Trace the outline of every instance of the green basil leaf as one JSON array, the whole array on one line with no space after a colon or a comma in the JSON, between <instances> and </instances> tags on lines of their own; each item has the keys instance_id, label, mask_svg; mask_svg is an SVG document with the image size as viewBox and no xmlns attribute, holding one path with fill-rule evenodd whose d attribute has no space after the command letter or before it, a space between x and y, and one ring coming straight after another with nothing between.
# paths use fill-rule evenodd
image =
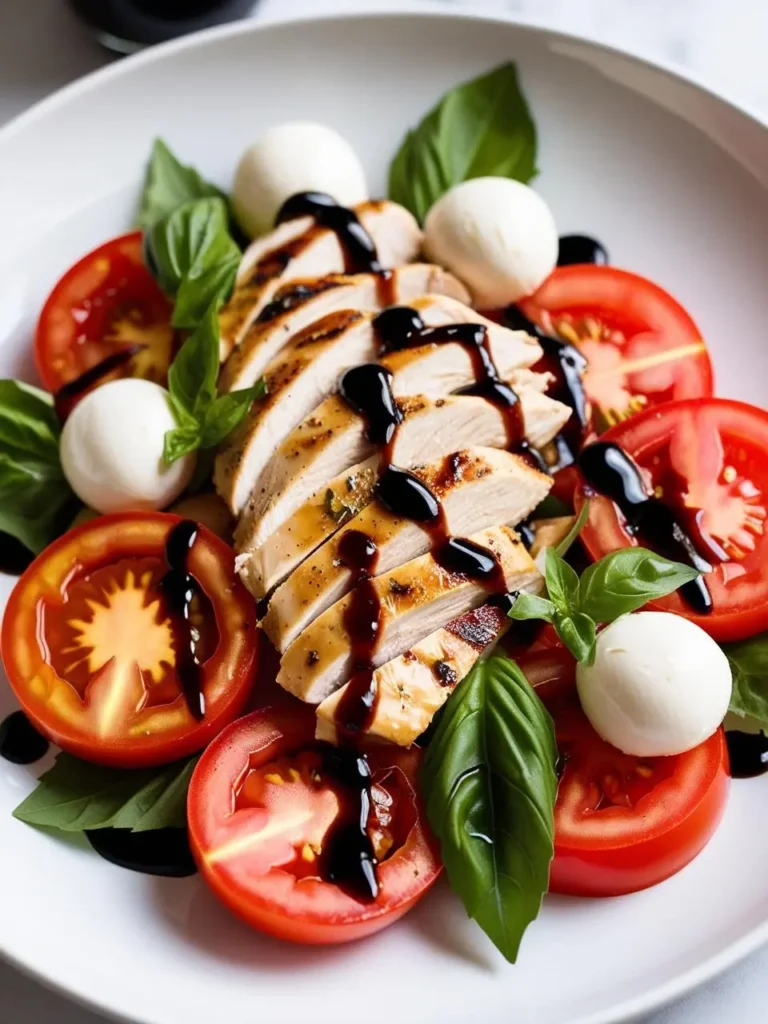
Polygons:
<instances>
[{"instance_id":1,"label":"green basil leaf","mask_svg":"<svg viewBox=\"0 0 768 1024\"><path fill-rule=\"evenodd\" d=\"M560 615L568 615L578 607L579 593L579 577L573 568L559 556L553 548L547 548L545 554L545 576L548 595Z\"/></svg>"},{"instance_id":2,"label":"green basil leaf","mask_svg":"<svg viewBox=\"0 0 768 1024\"><path fill-rule=\"evenodd\" d=\"M254 401L263 398L266 394L266 384L262 378L251 387L222 395L216 398L207 411L202 427L201 444L203 448L213 447L221 443L240 423L249 411Z\"/></svg>"},{"instance_id":3,"label":"green basil leaf","mask_svg":"<svg viewBox=\"0 0 768 1024\"><path fill-rule=\"evenodd\" d=\"M189 427L179 427L173 430L167 431L164 437L163 460L166 465L170 465L187 454L199 448L201 444L201 434L199 426Z\"/></svg>"},{"instance_id":4,"label":"green basil leaf","mask_svg":"<svg viewBox=\"0 0 768 1024\"><path fill-rule=\"evenodd\" d=\"M550 601L536 595L525 592L520 592L515 599L508 614L509 618L519 621L535 619L540 619L550 622L554 622L556 613L555 605Z\"/></svg>"},{"instance_id":5,"label":"green basil leaf","mask_svg":"<svg viewBox=\"0 0 768 1024\"><path fill-rule=\"evenodd\" d=\"M152 258L152 268L162 288L174 296L187 279L195 280L212 268L223 262L230 264L240 257L240 250L229 233L227 206L220 198L206 198L187 203L152 225L147 236ZM193 285L188 284L185 305L190 303L189 290Z\"/></svg>"},{"instance_id":6,"label":"green basil leaf","mask_svg":"<svg viewBox=\"0 0 768 1024\"><path fill-rule=\"evenodd\" d=\"M768 722L768 631L744 641L723 645L723 650L728 658L732 672L733 682L730 710L741 716L751 716L762 722Z\"/></svg>"},{"instance_id":7,"label":"green basil leaf","mask_svg":"<svg viewBox=\"0 0 768 1024\"><path fill-rule=\"evenodd\" d=\"M570 615L557 615L554 623L559 637L577 661L590 665L594 662L596 647L596 625L594 620L584 613L575 612Z\"/></svg>"},{"instance_id":8,"label":"green basil leaf","mask_svg":"<svg viewBox=\"0 0 768 1024\"><path fill-rule=\"evenodd\" d=\"M580 512L570 530L555 548L557 555L563 558L570 549L580 534L585 525L589 515L589 508L590 504L587 499L582 507Z\"/></svg>"},{"instance_id":9,"label":"green basil leaf","mask_svg":"<svg viewBox=\"0 0 768 1024\"><path fill-rule=\"evenodd\" d=\"M145 831L169 827L186 827L186 794L196 759L181 761L161 768L130 770L103 767L88 763L65 753L60 753L51 769L41 777L36 788L14 811L14 817L30 824L45 826L69 832L109 827L126 828L136 831Z\"/></svg>"},{"instance_id":10,"label":"green basil leaf","mask_svg":"<svg viewBox=\"0 0 768 1024\"><path fill-rule=\"evenodd\" d=\"M548 881L549 865L553 854L554 808L557 786L555 767L557 754L552 720L515 663L500 656L480 661L449 698L424 759L422 781L428 818L440 842L443 861L451 888L459 895L466 909L509 961L515 961L526 926L537 916Z\"/></svg>"},{"instance_id":11,"label":"green basil leaf","mask_svg":"<svg viewBox=\"0 0 768 1024\"><path fill-rule=\"evenodd\" d=\"M174 359L168 374L169 389L175 408L179 406L197 422L201 422L216 393L216 385L219 369L219 337L218 304L214 304L207 311L197 328L185 342ZM185 423L180 421L179 426L184 427Z\"/></svg>"},{"instance_id":12,"label":"green basil leaf","mask_svg":"<svg viewBox=\"0 0 768 1024\"><path fill-rule=\"evenodd\" d=\"M61 469L59 453L60 426L49 395L35 388L14 380L0 380L0 530L10 534L37 555L60 532L69 506L75 506L76 499Z\"/></svg>"},{"instance_id":13,"label":"green basil leaf","mask_svg":"<svg viewBox=\"0 0 768 1024\"><path fill-rule=\"evenodd\" d=\"M224 254L220 261L191 276L185 277L179 286L176 296L173 314L173 326L182 329L194 329L204 317L210 306L227 300L231 294L241 257L240 251L236 247L227 254Z\"/></svg>"},{"instance_id":14,"label":"green basil leaf","mask_svg":"<svg viewBox=\"0 0 768 1024\"><path fill-rule=\"evenodd\" d=\"M666 596L701 574L693 567L668 560L653 552L639 547L630 547L615 552L604 557L584 571L581 578L579 592L579 609L597 622L608 623L622 615L636 610L652 600Z\"/></svg>"},{"instance_id":15,"label":"green basil leaf","mask_svg":"<svg viewBox=\"0 0 768 1024\"><path fill-rule=\"evenodd\" d=\"M531 514L531 520L557 518L572 515L574 510L553 495L549 493L542 501Z\"/></svg>"},{"instance_id":16,"label":"green basil leaf","mask_svg":"<svg viewBox=\"0 0 768 1024\"><path fill-rule=\"evenodd\" d=\"M159 220L169 215L180 206L193 200L208 197L223 197L223 193L214 185L205 181L195 169L181 164L163 140L156 138L147 169L138 218L139 226L146 229Z\"/></svg>"},{"instance_id":17,"label":"green basil leaf","mask_svg":"<svg viewBox=\"0 0 768 1024\"><path fill-rule=\"evenodd\" d=\"M389 197L410 209L421 223L434 202L452 186L462 181L483 176L500 176L528 182L537 174L536 164L537 142L535 126L519 84L515 64L508 63L450 90L426 116L417 128L408 133L390 167Z\"/></svg>"}]
</instances>

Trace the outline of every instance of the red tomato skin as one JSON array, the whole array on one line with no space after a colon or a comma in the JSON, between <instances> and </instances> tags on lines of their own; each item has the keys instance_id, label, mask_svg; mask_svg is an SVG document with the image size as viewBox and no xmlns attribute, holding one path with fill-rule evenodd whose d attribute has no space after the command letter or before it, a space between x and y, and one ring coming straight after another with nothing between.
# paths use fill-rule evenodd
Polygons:
<instances>
[{"instance_id":1,"label":"red tomato skin","mask_svg":"<svg viewBox=\"0 0 768 1024\"><path fill-rule=\"evenodd\" d=\"M745 417L743 432L751 442L768 452L768 412L748 404L728 399L701 398L669 403L643 412L605 433L599 440L607 442L614 441L620 445L627 434L650 431L654 423L663 421L666 416L707 407L718 410L724 418L733 417L735 422ZM648 608L680 614L694 622L718 642L729 642L746 639L768 629L768 581L763 601L752 606L728 610L715 608L712 614L699 615L692 611L679 595L675 594L648 604ZM591 558L597 560L604 555L627 545L624 533L618 526L610 500L602 496L594 496L581 479L576 489L574 502L577 515L589 497L590 503L590 516L579 537ZM627 444L628 454L635 455L633 445Z\"/></svg>"},{"instance_id":2,"label":"red tomato skin","mask_svg":"<svg viewBox=\"0 0 768 1024\"><path fill-rule=\"evenodd\" d=\"M100 307L101 312L95 314L95 306L89 306L95 322L88 327L93 336L87 337L83 346L87 365L81 365L83 354L77 356L77 337L82 329L72 316L72 302L81 307L92 287L96 296L105 286L89 280L99 259L110 261L117 257L129 278L128 293L140 302L154 324L167 322L169 333L172 305L144 266L142 252L143 232L135 231L110 239L84 255L59 278L46 300L37 323L34 344L34 357L37 370L44 387L53 393L108 355L119 350L116 346L103 346L99 357L89 356L89 351L99 349L110 299ZM152 378L165 385L167 361L160 376ZM56 365L57 358L72 364L64 371ZM168 361L172 354L169 347Z\"/></svg>"},{"instance_id":3,"label":"red tomato skin","mask_svg":"<svg viewBox=\"0 0 768 1024\"><path fill-rule=\"evenodd\" d=\"M207 854L209 838L221 825L220 807L215 798L228 799L232 781L228 768L229 761L240 754L247 756L254 744L248 742L248 729L262 726L267 715L278 725L271 740L259 746L273 756L281 751L281 724L290 736L290 749L297 750L313 743L316 718L313 708L295 702L291 705L259 709L225 728L204 753L192 776L188 796L188 817L190 845L201 874L218 898L241 920L254 929L288 942L312 945L342 944L370 936L394 923L412 908L437 879L442 869L435 839L425 822L425 813L419 802L419 815L404 845L393 857L379 865L378 872L381 894L374 904L361 903L347 896L328 883L309 881L315 887L311 913L294 913L264 895L250 892L238 882L237 872L211 864ZM388 883L408 878L406 890L399 893L394 903L384 900ZM336 908L329 911L322 908L328 890L334 890L333 898ZM269 754L257 763L269 762Z\"/></svg>"},{"instance_id":4,"label":"red tomato skin","mask_svg":"<svg viewBox=\"0 0 768 1024\"><path fill-rule=\"evenodd\" d=\"M638 891L655 885L674 875L693 860L709 842L721 821L728 796L730 781L724 732L721 728L709 742L713 747L712 780L698 802L683 819L672 824L667 832L631 846L585 850L570 848L555 837L555 853L550 876L550 891L562 894L592 897L616 896Z\"/></svg>"},{"instance_id":5,"label":"red tomato skin","mask_svg":"<svg viewBox=\"0 0 768 1024\"><path fill-rule=\"evenodd\" d=\"M92 763L119 768L139 768L160 766L191 755L207 746L218 733L244 710L249 699L258 661L258 629L250 628L251 637L249 647L238 667L238 679L227 696L216 702L215 710L193 728L186 730L176 738L162 737L156 738L148 737L143 745L129 746L118 738L96 740L83 735L64 721L41 715L40 708L29 692L28 679L14 652L20 622L24 614L28 615L25 583L34 577L54 549L77 540L95 527L120 529L128 520L163 521L174 525L182 520L178 517L168 513L129 512L103 516L72 529L43 551L31 564L18 581L8 600L0 633L0 646L4 668L12 689L24 712L43 735L65 751ZM233 553L227 545L204 527L199 528L210 547L225 562L233 562ZM232 571L237 599L249 606L250 598Z\"/></svg>"}]
</instances>

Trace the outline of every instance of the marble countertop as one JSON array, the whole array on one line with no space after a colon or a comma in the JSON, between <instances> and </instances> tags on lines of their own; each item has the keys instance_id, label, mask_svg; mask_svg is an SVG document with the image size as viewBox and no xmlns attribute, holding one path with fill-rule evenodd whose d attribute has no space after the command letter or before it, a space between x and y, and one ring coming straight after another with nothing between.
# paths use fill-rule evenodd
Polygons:
<instances>
[{"instance_id":1,"label":"marble countertop","mask_svg":"<svg viewBox=\"0 0 768 1024\"><path fill-rule=\"evenodd\" d=\"M768 119L768 65L765 60L765 41L768 36L768 5L762 0L431 0L438 5L504 12L512 17L586 35L650 57L681 65L737 100L747 103ZM67 82L109 62L111 58L84 33L62 0L1 0L0 5L0 124ZM717 1024L729 1018L737 1023L765 1019L768 990L768 948L673 1005L645 1020L642 1024ZM49 992L8 965L0 964L0 1019L8 1024L103 1024L103 1018ZM324 10L401 9L415 6L415 0L276 0L260 0L255 15L269 20Z\"/></svg>"}]
</instances>

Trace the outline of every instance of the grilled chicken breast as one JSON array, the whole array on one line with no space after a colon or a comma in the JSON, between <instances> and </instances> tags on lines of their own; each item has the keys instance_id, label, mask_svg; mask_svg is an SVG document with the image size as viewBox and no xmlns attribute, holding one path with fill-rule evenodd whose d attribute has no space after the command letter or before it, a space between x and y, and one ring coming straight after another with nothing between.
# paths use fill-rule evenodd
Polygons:
<instances>
[{"instance_id":1,"label":"grilled chicken breast","mask_svg":"<svg viewBox=\"0 0 768 1024\"><path fill-rule=\"evenodd\" d=\"M478 582L441 568L430 552L375 578L370 584L380 603L378 641L370 659L375 668L402 654L434 630L484 602L489 591ZM355 655L345 621L345 613L355 599L353 592L337 601L305 629L283 655L277 681L289 692L310 703L319 703L349 679L355 670ZM472 541L494 553L506 591L530 590L539 586L541 575L514 530L505 526L496 526L473 535Z\"/></svg>"},{"instance_id":2,"label":"grilled chicken breast","mask_svg":"<svg viewBox=\"0 0 768 1024\"><path fill-rule=\"evenodd\" d=\"M267 235L253 242L243 255L233 294L220 313L221 346L222 360L241 341L248 328L282 285L293 279L316 278L335 273L343 273L346 268L345 252L335 232L317 225L312 217L302 217L279 225ZM387 200L372 200L358 205L355 209L359 219L374 241L381 266L389 268L412 262L421 248L422 234L415 219L405 208Z\"/></svg>"},{"instance_id":3,"label":"grilled chicken breast","mask_svg":"<svg viewBox=\"0 0 768 1024\"><path fill-rule=\"evenodd\" d=\"M336 274L314 279L291 281L279 289L224 364L219 382L220 391L229 391L248 387L255 383L282 348L300 331L336 310L351 309L363 312L378 311L389 305L410 303L413 299L426 294L442 294L469 304L469 294L461 283L449 273L436 265L416 263L394 268L387 277L377 274L342 275Z\"/></svg>"},{"instance_id":4,"label":"grilled chicken breast","mask_svg":"<svg viewBox=\"0 0 768 1024\"><path fill-rule=\"evenodd\" d=\"M262 627L279 651L283 652L309 623L352 589L355 583L354 566L351 570L345 563L343 545L352 535L362 534L376 545L377 553L374 574L384 573L428 551L430 546L429 534L414 521L396 517L375 499L306 560L273 594ZM415 468L414 472L441 502L446 525L452 536L467 536L491 526L500 524L515 525L532 511L548 493L552 482L550 477L533 469L520 457L498 449L479 447L456 452L428 466Z\"/></svg>"},{"instance_id":5,"label":"grilled chicken breast","mask_svg":"<svg viewBox=\"0 0 768 1024\"><path fill-rule=\"evenodd\" d=\"M475 371L471 353L460 343L431 344L388 354L379 361L393 373L392 390L395 395L444 395L475 382ZM490 351L501 376L505 379L518 368L531 366L542 355L538 343L524 332L510 330L486 320L459 302L447 296L423 296L410 304L421 316L428 327L457 323L476 322L487 325ZM252 491L269 493L270 481L260 478L266 461L272 450L264 451L254 438L261 406L257 405L216 460L215 481L217 489L235 515L240 514ZM316 423L333 418L333 430L339 429L339 415L333 415L333 409L344 408L344 419L360 418L341 398L331 399L329 407L322 405L297 428L295 437L284 434L289 451L310 442L317 430ZM376 348L373 325L374 314L360 314L368 324L371 350ZM326 365L326 382L332 375L332 353ZM292 401L287 401L284 416L291 417ZM342 360L339 365L338 378L345 367ZM305 380L312 381L311 369Z\"/></svg>"},{"instance_id":6,"label":"grilled chicken breast","mask_svg":"<svg viewBox=\"0 0 768 1024\"><path fill-rule=\"evenodd\" d=\"M494 604L483 604L434 631L403 654L382 665L373 674L372 687L376 695L372 714L365 728L365 736L403 746L411 745L425 730L435 714L489 646L496 642L509 624L505 611ZM330 742L337 742L336 711L347 690L347 684L318 705L316 738Z\"/></svg>"},{"instance_id":7,"label":"grilled chicken breast","mask_svg":"<svg viewBox=\"0 0 768 1024\"><path fill-rule=\"evenodd\" d=\"M283 443L268 464L235 532L236 548L241 552L257 548L323 484L377 452L367 435L365 421L357 415L338 397L328 400ZM507 447L506 421L502 410L482 398L471 396L451 396L437 400L418 395L397 401L403 420L397 430L391 452L393 464L405 468L429 463L460 448L480 444L492 447ZM511 382L520 399L525 433L532 445L537 446L553 437L569 418L570 410L513 375Z\"/></svg>"}]
</instances>

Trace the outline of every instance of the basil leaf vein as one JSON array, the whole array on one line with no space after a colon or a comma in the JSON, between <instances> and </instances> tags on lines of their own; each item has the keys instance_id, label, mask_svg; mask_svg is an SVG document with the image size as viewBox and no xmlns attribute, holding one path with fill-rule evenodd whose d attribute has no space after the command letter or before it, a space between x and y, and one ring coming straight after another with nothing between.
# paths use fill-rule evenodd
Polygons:
<instances>
[{"instance_id":1,"label":"basil leaf vein","mask_svg":"<svg viewBox=\"0 0 768 1024\"><path fill-rule=\"evenodd\" d=\"M538 914L548 883L549 866L553 853L556 745L550 717L515 663L498 656L479 662L449 699L424 759L422 778L428 818L439 840L450 887L460 896L469 915L474 918L508 960L515 961L525 929Z\"/></svg>"}]
</instances>

